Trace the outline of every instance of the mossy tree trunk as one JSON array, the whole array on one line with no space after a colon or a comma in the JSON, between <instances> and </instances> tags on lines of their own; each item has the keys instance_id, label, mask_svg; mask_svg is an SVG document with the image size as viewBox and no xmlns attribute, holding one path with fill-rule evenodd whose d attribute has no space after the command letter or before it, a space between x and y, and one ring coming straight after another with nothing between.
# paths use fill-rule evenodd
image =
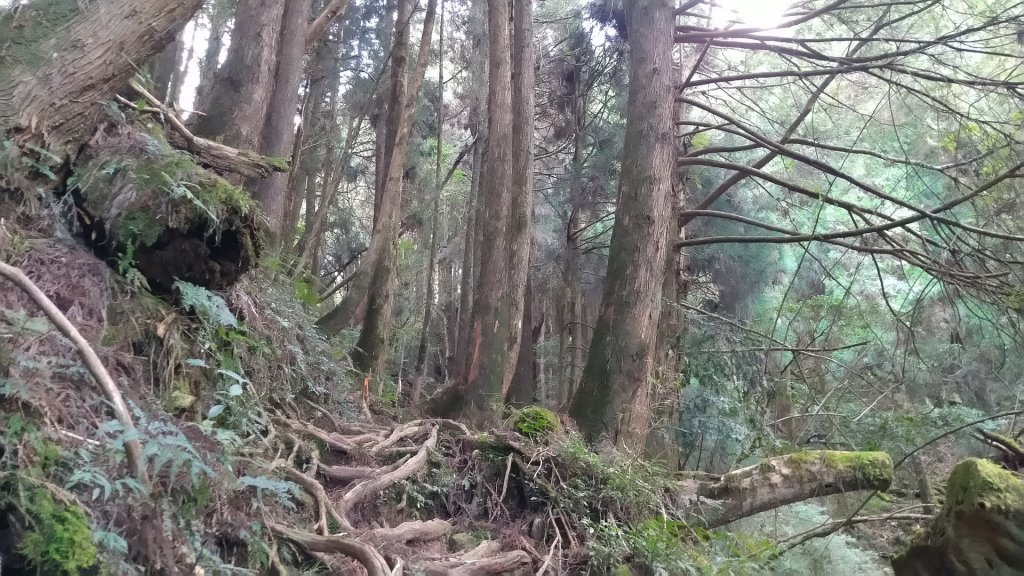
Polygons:
<instances>
[{"instance_id":1,"label":"mossy tree trunk","mask_svg":"<svg viewBox=\"0 0 1024 576\"><path fill-rule=\"evenodd\" d=\"M18 18L0 18L0 44L5 46L0 57L0 130L19 144L31 142L61 154L75 150L98 122L104 105L135 73L137 63L146 62L169 43L180 26L195 14L202 5L202 0L108 0L83 4L77 0L36 0L21 8Z\"/></svg>"},{"instance_id":2,"label":"mossy tree trunk","mask_svg":"<svg viewBox=\"0 0 1024 576\"><path fill-rule=\"evenodd\" d=\"M639 0L627 3L627 28L630 41L630 67L625 139L617 207L602 301L580 387L570 403L570 412L587 438L593 442L604 436L617 445L635 449L643 448L650 420L650 383L654 366L667 246L667 230L671 214L671 191L674 153L672 52L673 4L666 0Z\"/></svg>"},{"instance_id":3,"label":"mossy tree trunk","mask_svg":"<svg viewBox=\"0 0 1024 576\"><path fill-rule=\"evenodd\" d=\"M1024 483L1018 475L988 460L968 459L958 464L951 473L947 484L945 505L928 533L892 562L896 576L926 576L935 575L964 576L984 574L1019 574L1024 566Z\"/></svg>"}]
</instances>

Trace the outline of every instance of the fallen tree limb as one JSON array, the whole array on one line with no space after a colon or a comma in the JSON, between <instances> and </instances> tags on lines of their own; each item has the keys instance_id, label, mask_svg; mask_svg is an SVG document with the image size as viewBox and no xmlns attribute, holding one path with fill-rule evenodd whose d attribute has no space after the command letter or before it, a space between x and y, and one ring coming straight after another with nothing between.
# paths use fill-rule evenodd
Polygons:
<instances>
[{"instance_id":1,"label":"fallen tree limb","mask_svg":"<svg viewBox=\"0 0 1024 576\"><path fill-rule=\"evenodd\" d=\"M391 576L392 571L386 560L373 546L346 536L321 536L299 531L278 523L270 522L268 527L272 533L301 546L310 552L318 553L341 554L352 558L361 564L366 570L368 576Z\"/></svg>"},{"instance_id":2,"label":"fallen tree limb","mask_svg":"<svg viewBox=\"0 0 1024 576\"><path fill-rule=\"evenodd\" d=\"M699 484L696 496L721 502L721 509L706 516L705 521L709 527L717 527L748 516L815 497L862 490L886 490L893 480L893 462L887 453L874 452L807 451L768 459L755 465L726 473L719 482Z\"/></svg>"},{"instance_id":3,"label":"fallen tree limb","mask_svg":"<svg viewBox=\"0 0 1024 576\"><path fill-rule=\"evenodd\" d=\"M858 524L893 521L927 522L934 519L934 515L924 514L903 514L896 513L887 515L869 516L863 516L847 519L828 522L791 538L782 552L795 548L813 539L829 536L847 527Z\"/></svg>"},{"instance_id":4,"label":"fallen tree limb","mask_svg":"<svg viewBox=\"0 0 1024 576\"><path fill-rule=\"evenodd\" d=\"M27 295L43 312L65 337L71 341L82 358L86 367L102 389L126 435L129 439L124 443L129 467L134 477L144 485L148 485L149 481L143 452L133 420L120 390L89 343L53 302L19 268L0 262L0 275L12 283Z\"/></svg>"},{"instance_id":5,"label":"fallen tree limb","mask_svg":"<svg viewBox=\"0 0 1024 576\"><path fill-rule=\"evenodd\" d=\"M128 85L149 103L153 108L157 109L170 125L173 131L167 134L168 141L176 148L190 152L200 164L221 173L234 173L250 178L264 178L275 172L286 172L290 169L287 160L266 157L252 151L237 149L193 135L173 111L169 109L135 80L131 80Z\"/></svg>"}]
</instances>

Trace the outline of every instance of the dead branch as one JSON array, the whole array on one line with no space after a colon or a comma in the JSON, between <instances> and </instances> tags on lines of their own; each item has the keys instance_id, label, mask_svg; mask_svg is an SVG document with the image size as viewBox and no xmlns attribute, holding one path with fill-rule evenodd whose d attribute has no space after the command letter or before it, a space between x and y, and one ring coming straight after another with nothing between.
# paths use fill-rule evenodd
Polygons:
<instances>
[{"instance_id":1,"label":"dead branch","mask_svg":"<svg viewBox=\"0 0 1024 576\"><path fill-rule=\"evenodd\" d=\"M89 343L53 302L19 268L0 262L0 275L22 290L43 312L65 337L73 343L87 368L102 389L114 412L116 418L131 439L124 441L129 466L135 478L144 485L148 485L149 481L141 443L137 438L137 432L131 415L120 390Z\"/></svg>"},{"instance_id":2,"label":"dead branch","mask_svg":"<svg viewBox=\"0 0 1024 576\"><path fill-rule=\"evenodd\" d=\"M135 80L131 80L128 85L146 100L151 106L159 111L174 130L167 134L168 142L176 148L188 151L195 156L199 163L220 173L232 173L251 178L264 178L275 172L287 172L289 168L287 161L268 158L252 151L237 149L193 135L173 111L169 109Z\"/></svg>"}]
</instances>

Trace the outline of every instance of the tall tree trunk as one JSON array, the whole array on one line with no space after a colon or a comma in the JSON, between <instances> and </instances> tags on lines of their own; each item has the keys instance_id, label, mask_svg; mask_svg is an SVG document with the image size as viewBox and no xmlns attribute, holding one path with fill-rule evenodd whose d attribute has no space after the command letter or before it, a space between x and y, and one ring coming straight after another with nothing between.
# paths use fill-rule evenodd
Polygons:
<instances>
[{"instance_id":1,"label":"tall tree trunk","mask_svg":"<svg viewBox=\"0 0 1024 576\"><path fill-rule=\"evenodd\" d=\"M310 0L290 0L287 4L283 14L277 53L277 63L272 91L263 128L260 151L263 155L278 158L292 155L295 136L295 118L299 103L299 91L303 69L303 60L306 45L304 36L309 18L311 4ZM258 182L254 182L254 197L261 205L269 223L270 238L269 247L272 252L280 248L285 218L289 173L276 173Z\"/></svg>"},{"instance_id":2,"label":"tall tree trunk","mask_svg":"<svg viewBox=\"0 0 1024 576\"><path fill-rule=\"evenodd\" d=\"M207 101L214 84L217 72L220 66L220 56L224 46L224 41L230 29L234 11L229 7L222 6L220 2L213 2L213 8L208 16L209 35L203 57L200 61L198 86L196 91L195 108L200 109L202 103Z\"/></svg>"},{"instance_id":3,"label":"tall tree trunk","mask_svg":"<svg viewBox=\"0 0 1024 576\"><path fill-rule=\"evenodd\" d=\"M639 450L644 444L650 419L650 382L654 366L667 245L667 229L671 215L671 190L674 153L673 136L673 4L668 0L636 0L626 3L627 32L630 39L630 67L625 139L616 215L602 301L582 381L570 405L570 413L588 440L595 441L604 435L616 445Z\"/></svg>"},{"instance_id":4,"label":"tall tree trunk","mask_svg":"<svg viewBox=\"0 0 1024 576\"><path fill-rule=\"evenodd\" d=\"M358 274L364 280L356 279L350 293L359 290L360 284L366 285L366 313L359 339L352 353L354 365L363 373L380 372L391 328L391 311L393 302L394 272L396 265L405 156L411 128L411 115L429 59L430 45L437 0L429 0L425 15L418 56L413 69L407 73L408 40L413 4L412 0L400 0L396 21L395 40L391 54L392 80L389 110L389 132L395 132L394 145L387 155L387 175L380 213L371 239L371 243ZM317 322L321 327L334 332L325 320L326 316Z\"/></svg>"},{"instance_id":5,"label":"tall tree trunk","mask_svg":"<svg viewBox=\"0 0 1024 576\"><path fill-rule=\"evenodd\" d=\"M281 0L239 0L227 58L222 68L218 70L208 97L199 107L205 113L196 120L193 131L196 135L216 140L229 146L250 150L259 150L267 113L273 91L277 57L277 47L280 37L285 1Z\"/></svg>"},{"instance_id":6,"label":"tall tree trunk","mask_svg":"<svg viewBox=\"0 0 1024 576\"><path fill-rule=\"evenodd\" d=\"M534 86L535 82L533 36L533 0L515 0L513 4L513 33L511 50L513 91L512 98L512 179L510 183L507 244L508 248L509 277L506 292L509 322L505 328L508 353L503 384L503 395L507 395L516 368L521 337L524 330L531 334L532 326L522 322L526 300L526 290L531 251L533 203Z\"/></svg>"},{"instance_id":7,"label":"tall tree trunk","mask_svg":"<svg viewBox=\"0 0 1024 576\"><path fill-rule=\"evenodd\" d=\"M520 343L513 378L507 396L509 403L515 406L524 406L533 404L537 402L537 377L534 351L539 330L534 326L532 278L528 275L525 291L525 304L522 315Z\"/></svg>"},{"instance_id":8,"label":"tall tree trunk","mask_svg":"<svg viewBox=\"0 0 1024 576\"><path fill-rule=\"evenodd\" d=\"M455 350L449 370L450 379L460 380L467 358L475 276L476 261L474 257L476 249L476 239L477 207L479 199L481 168L484 145L478 142L473 151L472 172L469 195L466 207L463 254L460 278Z\"/></svg>"},{"instance_id":9,"label":"tall tree trunk","mask_svg":"<svg viewBox=\"0 0 1024 576\"><path fill-rule=\"evenodd\" d=\"M21 18L0 19L0 36L17 49L0 52L0 99L0 132L19 144L36 143L55 152L73 150L95 125L103 110L102 104L126 83L136 71L133 63L145 62L163 49L183 23L193 16L202 4L202 0L107 0L84 5L77 0L35 0Z\"/></svg>"},{"instance_id":10,"label":"tall tree trunk","mask_svg":"<svg viewBox=\"0 0 1024 576\"><path fill-rule=\"evenodd\" d=\"M511 67L510 7L508 0L488 0L489 69L488 94L488 128L487 153L482 195L488 232L482 239L479 276L476 287L464 384L468 402L469 417L479 422L491 421L499 411L504 399L504 385L510 353L506 331L514 321L506 294L509 278L507 241L510 186L513 172L513 129Z\"/></svg>"},{"instance_id":11,"label":"tall tree trunk","mask_svg":"<svg viewBox=\"0 0 1024 576\"><path fill-rule=\"evenodd\" d=\"M441 218L440 205L442 190L442 150L444 125L444 1L440 0L440 23L438 27L438 76L439 98L437 108L437 124L434 183L434 198L432 204L429 248L427 254L429 260L427 269L423 317L417 352L411 401L414 406L419 403L428 358L430 329L433 317L434 285L434 275L437 259L437 244L439 223Z\"/></svg>"}]
</instances>

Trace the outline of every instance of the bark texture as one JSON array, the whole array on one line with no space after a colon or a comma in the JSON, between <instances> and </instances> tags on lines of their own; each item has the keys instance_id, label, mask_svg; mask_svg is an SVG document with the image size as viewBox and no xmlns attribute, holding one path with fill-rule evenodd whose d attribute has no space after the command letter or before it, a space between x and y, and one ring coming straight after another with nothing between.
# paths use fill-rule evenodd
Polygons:
<instances>
[{"instance_id":1,"label":"bark texture","mask_svg":"<svg viewBox=\"0 0 1024 576\"><path fill-rule=\"evenodd\" d=\"M512 71L512 107L513 121L512 144L512 175L509 204L507 241L508 245L509 278L506 287L506 295L509 318L505 331L508 352L503 383L503 396L507 397L516 367L523 330L533 330L531 325L522 326L531 250L533 207L534 88L535 80L533 37L533 4L531 0L516 0L513 4Z\"/></svg>"},{"instance_id":2,"label":"bark texture","mask_svg":"<svg viewBox=\"0 0 1024 576\"><path fill-rule=\"evenodd\" d=\"M621 447L642 448L650 421L650 381L654 366L667 245L667 230L671 213L671 187L674 153L673 136L672 3L666 0L640 0L627 3L627 27L631 45L626 131L619 193L602 302L581 383L570 405L570 412L586 437L592 441L604 436Z\"/></svg>"},{"instance_id":3,"label":"bark texture","mask_svg":"<svg viewBox=\"0 0 1024 576\"><path fill-rule=\"evenodd\" d=\"M506 0L488 0L489 75L488 90L488 134L485 169L480 198L484 208L483 224L489 232L482 238L480 261L467 351L468 355L463 383L471 416L481 421L489 419L500 407L503 401L506 370L510 356L505 331L512 321L511 312L503 298L509 278L507 246L505 240L507 232L510 185L512 174L513 117L512 112L510 6Z\"/></svg>"},{"instance_id":4,"label":"bark texture","mask_svg":"<svg viewBox=\"0 0 1024 576\"><path fill-rule=\"evenodd\" d=\"M277 50L285 4L284 0L240 0L237 8L232 38L225 63L217 72L208 98L199 104L204 113L195 122L194 133L198 136L213 139L232 147L254 150L259 150L265 121L273 90L277 58Z\"/></svg>"},{"instance_id":5,"label":"bark texture","mask_svg":"<svg viewBox=\"0 0 1024 576\"><path fill-rule=\"evenodd\" d=\"M17 19L5 18L0 22L0 43L6 47L0 55L0 130L20 143L34 141L54 151L71 151L95 125L102 111L102 105L136 72L135 63L144 62L162 50L182 24L192 17L201 6L203 0L112 0L88 3L84 10L78 0L37 0L23 7Z\"/></svg>"},{"instance_id":6,"label":"bark texture","mask_svg":"<svg viewBox=\"0 0 1024 576\"><path fill-rule=\"evenodd\" d=\"M277 62L272 92L263 128L260 152L267 156L280 158L294 155L295 125L294 120L299 104L299 85L302 79L303 59L306 47L304 34L309 16L311 3L307 0L287 2L283 17L278 44ZM288 173L276 173L258 182L253 183L254 197L261 205L267 218L271 238L270 245L275 250L279 244L284 225L289 177Z\"/></svg>"}]
</instances>

